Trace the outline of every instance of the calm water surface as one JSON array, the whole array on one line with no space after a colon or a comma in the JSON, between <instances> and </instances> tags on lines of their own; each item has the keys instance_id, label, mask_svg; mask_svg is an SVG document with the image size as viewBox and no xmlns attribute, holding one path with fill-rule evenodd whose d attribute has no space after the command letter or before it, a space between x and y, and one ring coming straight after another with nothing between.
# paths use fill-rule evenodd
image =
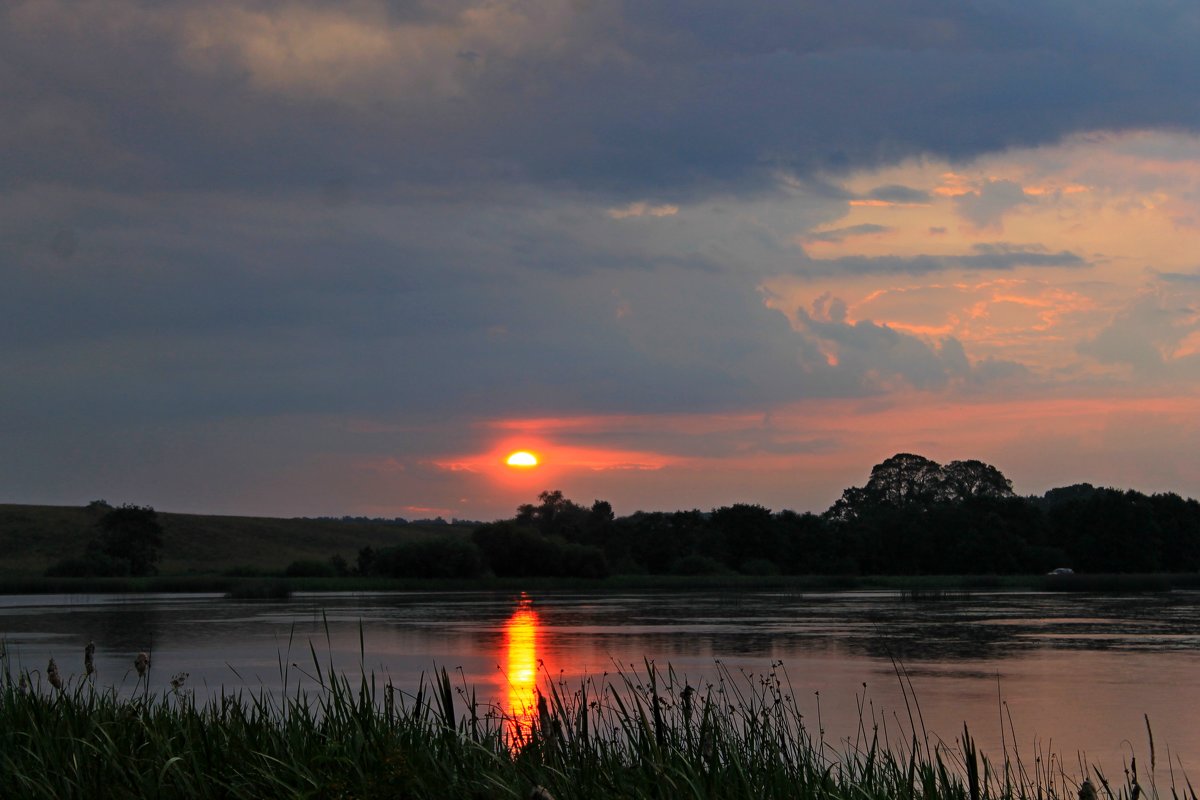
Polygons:
<instances>
[{"instance_id":1,"label":"calm water surface","mask_svg":"<svg viewBox=\"0 0 1200 800\"><path fill-rule=\"evenodd\" d=\"M893 659L904 665L930 735L955 740L966 721L986 753L1001 751L1001 715L1010 749L1014 730L1022 759L1053 751L1074 765L1081 756L1114 772L1135 752L1144 773L1149 760L1145 715L1151 718L1160 773L1165 773L1168 752L1200 770L1200 592L1109 596L1035 593L979 593L916 603L887 592L791 593L617 593L604 595L555 592L526 597L496 593L309 594L283 602L237 601L210 595L62 596L0 596L0 627L11 667L42 671L52 655L65 676L81 673L83 646L94 640L101 683L131 690L133 656L144 649L152 654L151 687L164 688L175 673L189 672L187 686L202 694L227 689L273 689L308 684L313 654L356 678L362 668L409 690L435 667L453 670L483 698L504 706L522 696L535 672L574 682L583 676L641 669L645 657L673 668L695 686L715 679L718 661L735 674L760 675L781 661L812 731L822 725L830 742L854 736L861 702L895 733L908 729L908 715Z\"/></svg>"}]
</instances>

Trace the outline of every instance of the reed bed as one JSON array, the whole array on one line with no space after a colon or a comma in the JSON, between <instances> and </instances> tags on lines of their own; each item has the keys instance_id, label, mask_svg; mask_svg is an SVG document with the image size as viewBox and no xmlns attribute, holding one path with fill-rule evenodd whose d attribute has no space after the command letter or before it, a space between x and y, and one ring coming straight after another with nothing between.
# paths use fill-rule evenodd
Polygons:
<instances>
[{"instance_id":1,"label":"reed bed","mask_svg":"<svg viewBox=\"0 0 1200 800\"><path fill-rule=\"evenodd\" d=\"M149 658L133 692L97 688L85 674L55 681L38 671L12 670L0 647L0 794L24 798L526 798L541 800L582 800L618 798L829 798L935 800L1052 800L1085 796L1129 800L1160 797L1158 786L1140 784L1135 760L1118 781L1084 764L1084 775L1072 775L1061 760L1039 754L1031 766L1006 751L997 763L980 754L966 728L954 743L932 741L923 729L914 698L902 731L890 727L861 702L859 729L854 739L833 743L810 731L781 663L758 675L731 671L718 662L713 682L692 687L673 671L650 662L584 680L573 686L544 673L533 707L513 714L478 701L469 685L443 670L423 678L416 693L406 693L367 671L353 679L322 665L311 645L312 664L303 669L280 656L284 685L297 669L313 681L307 690L228 694L200 700L186 688L186 674L176 674L161 692L150 691ZM1173 773L1162 797L1198 799L1185 775Z\"/></svg>"}]
</instances>

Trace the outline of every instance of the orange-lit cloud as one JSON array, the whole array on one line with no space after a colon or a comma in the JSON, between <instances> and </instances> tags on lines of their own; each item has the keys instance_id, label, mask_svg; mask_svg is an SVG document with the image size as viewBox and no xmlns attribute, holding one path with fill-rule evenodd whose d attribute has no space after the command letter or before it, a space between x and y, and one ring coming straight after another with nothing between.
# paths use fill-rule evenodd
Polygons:
<instances>
[{"instance_id":1,"label":"orange-lit cloud","mask_svg":"<svg viewBox=\"0 0 1200 800\"><path fill-rule=\"evenodd\" d=\"M979 283L932 284L878 289L847 307L849 320L868 319L923 337L954 336L979 356L987 355L1030 358L1034 365L1043 362L1050 350L1060 349L1063 340L1081 336L1086 328L1078 325L1074 331L1063 330L1073 321L1096 309L1096 301L1081 291L1050 285L1041 280L998 279ZM1037 354L1029 351L1030 336L1043 344ZM1054 360L1069 358L1069 354L1060 353Z\"/></svg>"},{"instance_id":2,"label":"orange-lit cloud","mask_svg":"<svg viewBox=\"0 0 1200 800\"><path fill-rule=\"evenodd\" d=\"M402 97L461 98L490 66L506 60L544 57L559 48L567 48L595 61L623 60L619 47L595 46L578 36L579 21L567 0L543 0L533 5L482 4L441 15L393 15L378 3L366 2L340 7L319 8L302 3L264 4L208 4L186 9L183 14L151 13L139 8L137 16L152 16L159 34L171 33L179 40L180 60L200 75L218 74L233 64L257 91L295 97L317 96L326 101L353 106L394 101Z\"/></svg>"},{"instance_id":3,"label":"orange-lit cloud","mask_svg":"<svg viewBox=\"0 0 1200 800\"><path fill-rule=\"evenodd\" d=\"M879 199L855 199L849 201L849 205L853 207L882 208L917 207L925 206L921 203L913 203L883 200Z\"/></svg>"}]
</instances>

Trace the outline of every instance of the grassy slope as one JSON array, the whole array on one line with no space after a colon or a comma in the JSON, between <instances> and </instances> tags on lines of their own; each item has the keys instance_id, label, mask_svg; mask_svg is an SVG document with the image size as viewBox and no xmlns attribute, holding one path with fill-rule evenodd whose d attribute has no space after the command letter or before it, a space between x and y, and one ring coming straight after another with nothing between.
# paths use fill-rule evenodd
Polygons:
<instances>
[{"instance_id":1,"label":"grassy slope","mask_svg":"<svg viewBox=\"0 0 1200 800\"><path fill-rule=\"evenodd\" d=\"M470 526L402 526L375 523L158 513L164 529L164 551L160 571L165 574L191 572L216 572L237 567L280 570L296 559L326 560L336 552L353 565L358 550L365 546L378 547L436 535L469 536ZM0 576L40 575L45 568L62 558L81 554L93 533L92 526L100 514L80 507L37 506L0 504Z\"/></svg>"}]
</instances>

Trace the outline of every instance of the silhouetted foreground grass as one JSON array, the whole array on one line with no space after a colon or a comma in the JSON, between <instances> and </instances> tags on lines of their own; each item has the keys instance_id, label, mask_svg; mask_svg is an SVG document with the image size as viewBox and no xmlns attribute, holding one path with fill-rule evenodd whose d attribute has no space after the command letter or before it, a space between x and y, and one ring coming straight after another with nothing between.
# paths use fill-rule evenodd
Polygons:
<instances>
[{"instance_id":1,"label":"silhouetted foreground grass","mask_svg":"<svg viewBox=\"0 0 1200 800\"><path fill-rule=\"evenodd\" d=\"M6 796L29 798L175 797L220 798L547 798L880 798L1076 798L1079 784L1056 757L1040 755L1031 766L1005 753L996 764L978 754L967 730L955 744L929 743L916 714L903 735L864 717L855 740L833 745L812 736L801 717L785 672L778 666L762 676L719 672L714 684L685 687L669 667L665 672L648 663L644 672L607 675L570 687L545 678L536 708L519 719L478 702L468 688L455 688L445 671L425 681L415 695L402 693L368 675L357 681L323 670L312 653L317 692L224 696L202 702L186 691L185 676L176 676L169 691L154 695L140 680L131 698L93 688L89 683L36 672L13 675L5 662L0 690L0 784ZM1160 797L1158 787L1140 785L1135 768L1111 786L1100 772L1091 777L1102 798ZM1161 796L1197 798L1185 777L1173 772L1172 784ZM289 667L281 657L285 683Z\"/></svg>"}]
</instances>

